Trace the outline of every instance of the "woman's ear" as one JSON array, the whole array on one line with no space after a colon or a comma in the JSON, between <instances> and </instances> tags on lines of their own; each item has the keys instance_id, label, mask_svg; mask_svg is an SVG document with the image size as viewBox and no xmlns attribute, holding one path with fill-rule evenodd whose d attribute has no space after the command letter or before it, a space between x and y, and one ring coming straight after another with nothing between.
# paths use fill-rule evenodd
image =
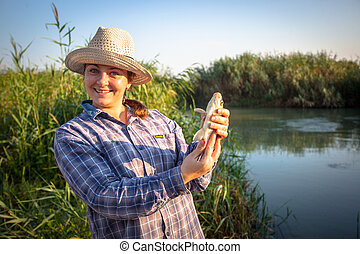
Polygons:
<instances>
[{"instance_id":1,"label":"woman's ear","mask_svg":"<svg viewBox=\"0 0 360 254\"><path fill-rule=\"evenodd\" d=\"M127 90L130 89L130 88L135 77L135 74L132 72L128 71L127 74L128 81Z\"/></svg>"},{"instance_id":2,"label":"woman's ear","mask_svg":"<svg viewBox=\"0 0 360 254\"><path fill-rule=\"evenodd\" d=\"M129 84L130 83L132 83L132 81L133 81L135 77L135 73L131 72L132 71L127 71L127 76Z\"/></svg>"}]
</instances>

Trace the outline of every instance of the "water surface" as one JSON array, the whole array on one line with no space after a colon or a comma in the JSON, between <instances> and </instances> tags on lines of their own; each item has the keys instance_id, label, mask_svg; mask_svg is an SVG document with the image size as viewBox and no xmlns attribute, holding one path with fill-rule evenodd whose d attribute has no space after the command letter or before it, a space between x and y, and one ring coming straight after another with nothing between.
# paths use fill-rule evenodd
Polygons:
<instances>
[{"instance_id":1,"label":"water surface","mask_svg":"<svg viewBox=\"0 0 360 254\"><path fill-rule=\"evenodd\" d=\"M247 155L248 168L250 169L252 178L258 183L266 195L269 207L283 216L286 214L286 207L290 209L295 218L291 217L287 221L287 225L281 225L277 230L277 236L287 238L357 238L357 215L360 211L360 111L356 109L340 109L334 110L318 109L231 109L231 127L237 132L240 137L239 143L242 153Z\"/></svg>"}]
</instances>

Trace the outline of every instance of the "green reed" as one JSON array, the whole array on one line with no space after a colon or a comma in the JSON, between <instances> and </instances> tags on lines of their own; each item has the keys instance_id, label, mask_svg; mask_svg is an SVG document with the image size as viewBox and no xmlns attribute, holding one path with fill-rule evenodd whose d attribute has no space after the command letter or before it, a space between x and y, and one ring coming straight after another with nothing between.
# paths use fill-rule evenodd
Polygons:
<instances>
[{"instance_id":1,"label":"green reed","mask_svg":"<svg viewBox=\"0 0 360 254\"><path fill-rule=\"evenodd\" d=\"M215 91L221 91L225 101L234 106L274 106L297 107L324 107L328 108L360 106L360 69L359 62L348 60L338 60L336 56L324 52L305 54L298 52L288 54L266 55L246 53L233 58L227 57L215 61L208 67L201 66L196 69L196 78L194 78L196 100L202 104L206 103L203 98L207 98Z\"/></svg>"},{"instance_id":2,"label":"green reed","mask_svg":"<svg viewBox=\"0 0 360 254\"><path fill-rule=\"evenodd\" d=\"M71 27L70 28L69 23L64 23L64 24L60 21L58 9L54 3L52 3L52 11L54 19L55 20L51 23L46 23L45 26L48 30L49 26L53 26L57 29L58 33L58 39L44 38L54 43L59 46L60 50L60 55L61 56L56 59L48 56L48 57L56 62L61 64L61 70L63 70L65 63L65 58L67 54L71 51L72 41L72 32L74 31L75 27Z\"/></svg>"},{"instance_id":3,"label":"green reed","mask_svg":"<svg viewBox=\"0 0 360 254\"><path fill-rule=\"evenodd\" d=\"M5 181L4 191L1 196L0 205L1 210L0 217L1 224L0 238L89 238L90 234L86 217L86 209L84 203L79 200L70 189L67 183L64 188L57 188L54 183L44 180L41 182L24 182L23 184L12 186Z\"/></svg>"}]
</instances>

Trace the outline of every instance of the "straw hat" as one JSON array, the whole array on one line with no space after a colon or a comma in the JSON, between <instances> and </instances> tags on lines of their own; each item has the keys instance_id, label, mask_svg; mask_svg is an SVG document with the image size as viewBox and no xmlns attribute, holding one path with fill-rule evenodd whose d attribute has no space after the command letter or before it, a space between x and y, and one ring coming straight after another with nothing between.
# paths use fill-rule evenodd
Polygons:
<instances>
[{"instance_id":1,"label":"straw hat","mask_svg":"<svg viewBox=\"0 0 360 254\"><path fill-rule=\"evenodd\" d=\"M151 81L152 77L148 70L147 70L134 60L134 43L132 38L128 32L118 28L109 28L99 27L99 29L86 48L81 48L73 51L68 54L65 60L65 66L72 71L84 75L85 64L99 64L117 67L118 68L127 70L135 73L135 76L132 85L140 85Z\"/></svg>"}]
</instances>

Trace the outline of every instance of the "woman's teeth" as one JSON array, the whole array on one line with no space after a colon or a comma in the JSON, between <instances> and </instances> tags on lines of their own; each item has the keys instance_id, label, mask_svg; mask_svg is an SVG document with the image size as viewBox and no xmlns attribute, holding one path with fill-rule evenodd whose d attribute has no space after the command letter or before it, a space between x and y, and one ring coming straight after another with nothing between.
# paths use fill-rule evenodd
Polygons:
<instances>
[{"instance_id":1,"label":"woman's teeth","mask_svg":"<svg viewBox=\"0 0 360 254\"><path fill-rule=\"evenodd\" d=\"M107 93L112 91L110 90L100 90L96 89L94 90L98 93Z\"/></svg>"}]
</instances>

